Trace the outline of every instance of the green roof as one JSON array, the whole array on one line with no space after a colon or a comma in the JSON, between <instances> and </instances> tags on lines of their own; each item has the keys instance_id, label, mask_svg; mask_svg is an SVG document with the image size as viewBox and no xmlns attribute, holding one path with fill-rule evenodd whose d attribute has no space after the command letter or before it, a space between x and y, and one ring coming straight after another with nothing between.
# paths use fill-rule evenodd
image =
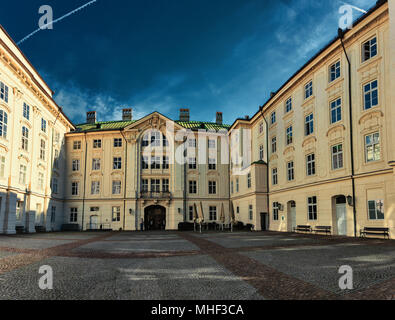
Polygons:
<instances>
[{"instance_id":1,"label":"green roof","mask_svg":"<svg viewBox=\"0 0 395 320\"><path fill-rule=\"evenodd\" d=\"M115 121L97 122L94 124L90 124L88 123L76 125L76 132L89 132L110 131L114 130L119 131L134 123L139 120L134 120L132 121ZM222 129L228 130L231 127L228 125L219 125L215 123L196 121L188 121L190 122L182 121L174 121L179 125L187 129L197 130L200 129L209 130L213 130L218 131Z\"/></svg>"},{"instance_id":2,"label":"green roof","mask_svg":"<svg viewBox=\"0 0 395 320\"><path fill-rule=\"evenodd\" d=\"M136 122L137 121L107 121L105 122L97 122L94 124L87 123L83 124L76 125L77 130L74 132L87 132L106 131L117 130L121 130L130 125Z\"/></svg>"},{"instance_id":3,"label":"green roof","mask_svg":"<svg viewBox=\"0 0 395 320\"><path fill-rule=\"evenodd\" d=\"M227 130L231 127L228 125L220 125L216 123L207 122L195 121L188 121L190 122L182 121L174 121L178 124L187 129L198 130L198 129L213 130L218 131L222 129L225 129Z\"/></svg>"}]
</instances>

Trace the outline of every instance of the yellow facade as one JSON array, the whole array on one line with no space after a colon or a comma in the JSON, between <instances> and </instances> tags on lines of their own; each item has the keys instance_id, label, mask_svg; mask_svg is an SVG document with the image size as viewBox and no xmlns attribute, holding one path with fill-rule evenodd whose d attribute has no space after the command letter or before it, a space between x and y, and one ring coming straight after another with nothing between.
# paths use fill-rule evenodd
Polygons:
<instances>
[{"instance_id":1,"label":"yellow facade","mask_svg":"<svg viewBox=\"0 0 395 320\"><path fill-rule=\"evenodd\" d=\"M8 90L7 101L0 99L0 111L7 114L7 135L0 134L0 188L1 195L0 232L15 233L16 227L32 233L38 227L58 231L62 225L73 226L79 229L110 228L114 230L138 230L142 221L145 229L177 229L179 222L193 221L193 208L202 206L206 222L219 222L223 207L227 223L233 206L236 221L252 225L255 230L292 231L295 225L330 226L334 235L355 236L364 227L389 227L392 239L395 235L395 130L393 123L395 115L395 25L394 20L395 6L392 2L380 4L356 23L353 28L332 42L309 61L276 92L253 117L238 118L231 127L222 125L222 114L217 114L217 124L189 121L188 109L181 109L180 120L174 121L156 112L135 121L131 119L131 110L125 110L123 121L97 122L94 113L89 113L86 124L74 127L52 99L52 92L5 32L0 28L0 81ZM159 141L151 150L145 144L145 137ZM144 158L160 162L159 166L142 164ZM24 104L29 106L29 118L24 113ZM183 154L187 163L175 161ZM42 130L42 120L46 123L46 130ZM187 150L184 156L184 143Z\"/></svg>"}]
</instances>

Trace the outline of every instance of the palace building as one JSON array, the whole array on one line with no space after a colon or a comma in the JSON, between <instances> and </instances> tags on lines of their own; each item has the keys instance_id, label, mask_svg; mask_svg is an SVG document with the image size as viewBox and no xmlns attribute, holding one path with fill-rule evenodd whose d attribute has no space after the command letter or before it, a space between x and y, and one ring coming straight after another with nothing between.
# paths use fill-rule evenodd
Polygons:
<instances>
[{"instance_id":1,"label":"palace building","mask_svg":"<svg viewBox=\"0 0 395 320\"><path fill-rule=\"evenodd\" d=\"M139 119L133 119L133 109L125 108L121 119L107 122L98 121L95 110L87 113L86 124L74 125L52 98L53 93L6 32L0 28L0 233L70 230L106 229L117 230L139 230L142 224L146 230L176 230L180 222L193 222L196 217L196 206L203 213L205 222L229 222L233 212L234 220L253 225L255 230L292 231L297 225L330 226L333 235L359 236L360 229L367 227L389 227L391 239L395 237L395 76L395 1L378 1L375 7L355 22L352 29L339 32L338 36L304 65L251 117L238 118L231 126L223 124L221 112L217 112L215 123L192 121L189 109L181 109L179 119L175 120L156 112Z\"/></svg>"}]
</instances>

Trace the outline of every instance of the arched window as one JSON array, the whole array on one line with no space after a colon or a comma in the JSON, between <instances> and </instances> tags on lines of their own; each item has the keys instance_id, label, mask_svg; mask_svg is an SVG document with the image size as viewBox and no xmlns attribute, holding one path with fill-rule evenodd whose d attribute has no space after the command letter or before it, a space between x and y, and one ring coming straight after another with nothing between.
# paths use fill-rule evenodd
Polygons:
<instances>
[{"instance_id":1,"label":"arched window","mask_svg":"<svg viewBox=\"0 0 395 320\"><path fill-rule=\"evenodd\" d=\"M0 111L0 136L4 138L8 137L7 136L8 117L8 115L5 111L1 110Z\"/></svg>"},{"instance_id":2,"label":"arched window","mask_svg":"<svg viewBox=\"0 0 395 320\"><path fill-rule=\"evenodd\" d=\"M166 137L160 131L156 130L148 130L144 135L142 139L142 147L148 147L146 146L157 147L161 147L159 146L165 147L169 146L169 143Z\"/></svg>"}]
</instances>

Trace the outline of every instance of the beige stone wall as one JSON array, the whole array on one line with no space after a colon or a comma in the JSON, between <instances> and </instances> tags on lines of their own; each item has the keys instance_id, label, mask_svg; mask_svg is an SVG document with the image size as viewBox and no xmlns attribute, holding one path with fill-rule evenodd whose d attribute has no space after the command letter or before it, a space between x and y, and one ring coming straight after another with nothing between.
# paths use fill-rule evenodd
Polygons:
<instances>
[{"instance_id":1,"label":"beige stone wall","mask_svg":"<svg viewBox=\"0 0 395 320\"><path fill-rule=\"evenodd\" d=\"M27 231L34 232L35 225L44 227L48 230L59 230L63 219L63 209L65 165L66 154L64 148L64 134L70 131L72 125L60 111L52 99L52 92L1 27L0 29L0 80L8 89L8 102L0 98L0 110L6 113L8 118L7 129L7 136L0 136L0 156L4 158L3 166L0 177L1 206L0 219L0 233L15 233L15 226L25 227ZM22 148L22 127L28 130L27 149ZM29 117L23 117L23 109L24 103L29 106ZM26 168L25 179L20 179L20 165ZM57 191L51 187L51 177L57 180ZM20 215L16 216L17 201L21 202ZM43 149L45 153L41 158L40 151L42 140L45 145ZM42 130L42 119L46 124L46 131ZM55 216L50 219L53 210ZM58 162L58 166L53 165Z\"/></svg>"}]
</instances>

